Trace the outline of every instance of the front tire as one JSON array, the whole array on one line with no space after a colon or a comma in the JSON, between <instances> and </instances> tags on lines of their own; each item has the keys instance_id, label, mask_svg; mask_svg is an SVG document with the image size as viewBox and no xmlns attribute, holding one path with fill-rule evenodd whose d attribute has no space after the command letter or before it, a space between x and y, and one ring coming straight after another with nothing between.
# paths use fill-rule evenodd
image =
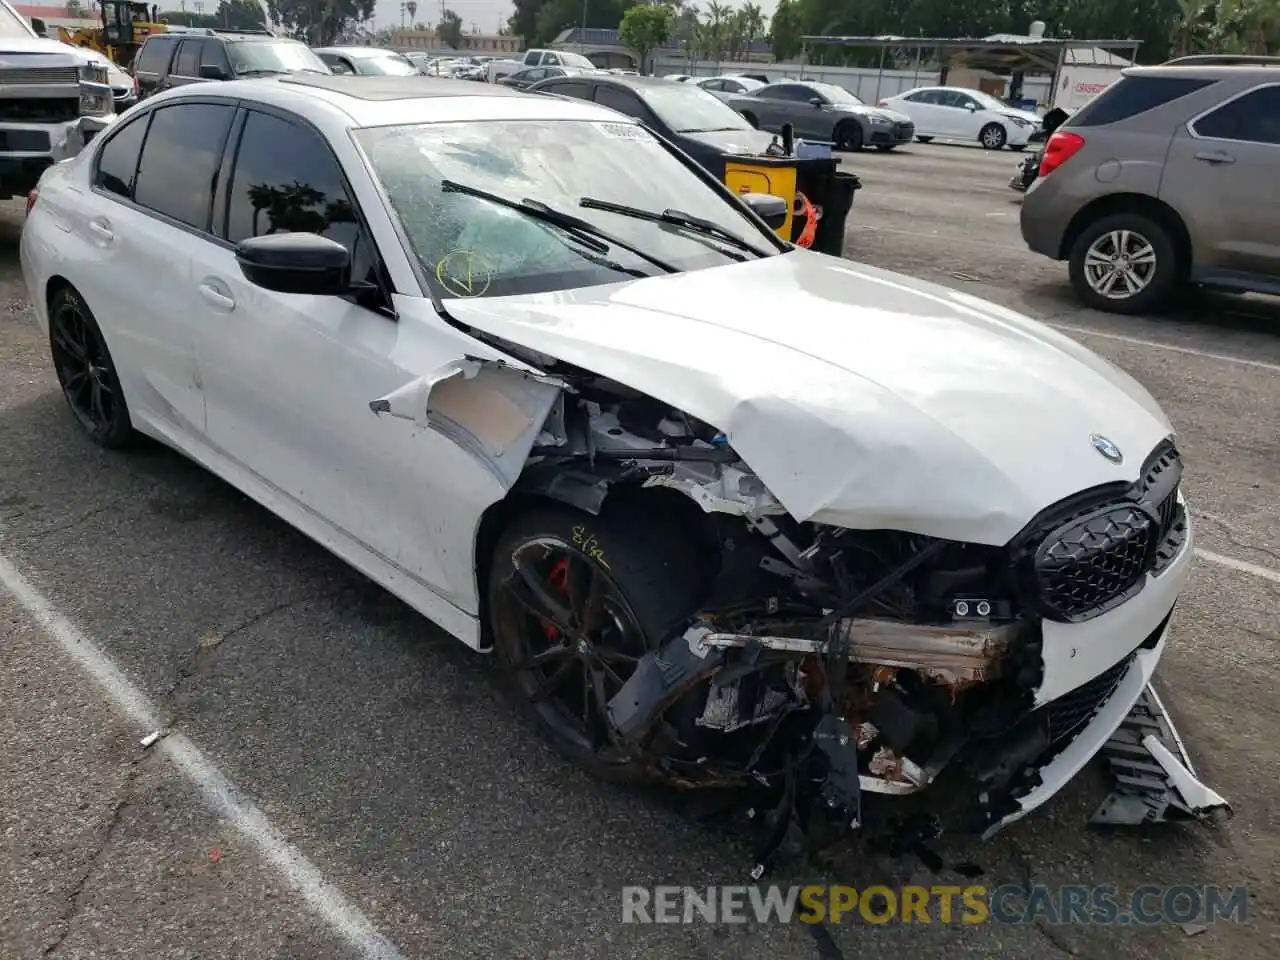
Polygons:
<instances>
[{"instance_id":1,"label":"front tire","mask_svg":"<svg viewBox=\"0 0 1280 960\"><path fill-rule=\"evenodd\" d=\"M931 142L934 138L931 136L917 136L916 139L919 143L923 144L927 144Z\"/></svg>"},{"instance_id":2,"label":"front tire","mask_svg":"<svg viewBox=\"0 0 1280 960\"><path fill-rule=\"evenodd\" d=\"M633 672L640 657L661 644L673 629L695 612L703 591L698 551L676 524L622 509L605 509L598 517L550 503L519 515L500 536L491 556L487 603L496 663L513 695L560 754L602 780L626 784L654 778L651 767L622 752L611 740L604 706Z\"/></svg>"},{"instance_id":3,"label":"front tire","mask_svg":"<svg viewBox=\"0 0 1280 960\"><path fill-rule=\"evenodd\" d=\"M1027 144L1022 144L1018 145L1010 144L1009 147L1010 150L1016 152L1022 152L1027 148Z\"/></svg>"},{"instance_id":4,"label":"front tire","mask_svg":"<svg viewBox=\"0 0 1280 960\"><path fill-rule=\"evenodd\" d=\"M897 145L895 144L879 144L881 145L876 145L876 149L882 152L889 152L895 149Z\"/></svg>"},{"instance_id":5,"label":"front tire","mask_svg":"<svg viewBox=\"0 0 1280 960\"><path fill-rule=\"evenodd\" d=\"M845 152L858 152L862 150L864 142L864 138L861 125L855 121L846 120L838 124L833 132L832 138L835 144L836 149Z\"/></svg>"},{"instance_id":6,"label":"front tire","mask_svg":"<svg viewBox=\"0 0 1280 960\"><path fill-rule=\"evenodd\" d=\"M137 438L114 364L98 323L78 291L68 285L57 289L49 298L49 342L54 368L65 399L77 421L91 441L105 449L120 449L132 445Z\"/></svg>"},{"instance_id":7,"label":"front tire","mask_svg":"<svg viewBox=\"0 0 1280 960\"><path fill-rule=\"evenodd\" d=\"M1109 313L1134 314L1152 311L1165 302L1178 282L1180 271L1176 246L1167 229L1156 221L1138 213L1119 213L1101 218L1088 226L1078 235L1070 250L1069 265L1070 280L1079 298L1089 307Z\"/></svg>"},{"instance_id":8,"label":"front tire","mask_svg":"<svg viewBox=\"0 0 1280 960\"><path fill-rule=\"evenodd\" d=\"M983 127L979 135L979 141L985 150L998 150L1005 146L1007 139L1006 132L1000 124L990 123Z\"/></svg>"}]
</instances>

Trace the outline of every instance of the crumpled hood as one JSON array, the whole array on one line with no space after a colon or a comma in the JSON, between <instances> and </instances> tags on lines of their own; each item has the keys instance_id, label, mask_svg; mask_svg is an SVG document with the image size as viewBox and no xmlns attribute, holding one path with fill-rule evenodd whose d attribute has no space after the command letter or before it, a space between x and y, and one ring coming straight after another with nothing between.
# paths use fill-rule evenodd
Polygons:
<instances>
[{"instance_id":1,"label":"crumpled hood","mask_svg":"<svg viewBox=\"0 0 1280 960\"><path fill-rule=\"evenodd\" d=\"M1132 378L1060 333L1003 308L943 287L804 250L716 268L555 293L446 301L448 312L462 323L640 390L719 428L793 517L861 529L896 529L968 542L1003 545L1041 509L1071 494L1107 482L1136 480L1143 460L1173 430L1152 397ZM1093 434L1107 437L1123 452L1123 463L1114 465L1094 448Z\"/></svg>"}]
</instances>

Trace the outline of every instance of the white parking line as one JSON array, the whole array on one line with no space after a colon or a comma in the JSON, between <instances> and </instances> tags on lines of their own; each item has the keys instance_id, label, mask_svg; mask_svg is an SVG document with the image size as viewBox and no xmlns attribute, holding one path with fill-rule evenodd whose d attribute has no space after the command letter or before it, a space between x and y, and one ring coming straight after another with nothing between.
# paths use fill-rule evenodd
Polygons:
<instances>
[{"instance_id":1,"label":"white parking line","mask_svg":"<svg viewBox=\"0 0 1280 960\"><path fill-rule=\"evenodd\" d=\"M1260 565L1197 548L1196 557L1218 565L1280 584L1280 572L1271 569Z\"/></svg>"},{"instance_id":2,"label":"white parking line","mask_svg":"<svg viewBox=\"0 0 1280 960\"><path fill-rule=\"evenodd\" d=\"M314 913L362 956L374 960L402 960L401 954L360 910L324 879L319 870L272 825L266 816L225 777L188 738L180 734L170 734L155 746L170 758L203 795L212 808L227 819L244 838L251 843L284 880L297 891ZM119 668L45 598L7 558L0 554L0 583L88 674L100 686L110 701L145 734L160 729L159 716L144 694L126 678Z\"/></svg>"},{"instance_id":3,"label":"white parking line","mask_svg":"<svg viewBox=\"0 0 1280 960\"><path fill-rule=\"evenodd\" d=\"M1112 340L1124 343L1155 348L1216 361L1230 363L1280 373L1280 364L1271 363L1164 343L1067 324L1046 321L1047 325L1066 332Z\"/></svg>"}]
</instances>

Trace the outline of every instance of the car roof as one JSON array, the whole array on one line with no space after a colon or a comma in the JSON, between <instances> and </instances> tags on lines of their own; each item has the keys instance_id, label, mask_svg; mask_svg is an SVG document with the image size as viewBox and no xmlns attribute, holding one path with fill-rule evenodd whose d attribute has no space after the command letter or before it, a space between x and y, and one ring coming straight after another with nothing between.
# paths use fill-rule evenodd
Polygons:
<instances>
[{"instance_id":1,"label":"car roof","mask_svg":"<svg viewBox=\"0 0 1280 960\"><path fill-rule=\"evenodd\" d=\"M1275 65L1250 63L1230 64L1215 63L1193 64L1169 64L1129 67L1120 71L1123 76L1159 76L1207 79L1218 81L1244 78L1250 80L1257 79L1268 80L1280 78L1280 58Z\"/></svg>"},{"instance_id":2,"label":"car roof","mask_svg":"<svg viewBox=\"0 0 1280 960\"><path fill-rule=\"evenodd\" d=\"M216 84L188 84L158 93L143 102L154 106L189 99L232 98L272 106L300 115L334 139L353 128L425 123L500 120L579 120L616 123L631 122L614 111L588 101L527 93L505 86L419 76L370 77L300 74L227 81Z\"/></svg>"}]
</instances>

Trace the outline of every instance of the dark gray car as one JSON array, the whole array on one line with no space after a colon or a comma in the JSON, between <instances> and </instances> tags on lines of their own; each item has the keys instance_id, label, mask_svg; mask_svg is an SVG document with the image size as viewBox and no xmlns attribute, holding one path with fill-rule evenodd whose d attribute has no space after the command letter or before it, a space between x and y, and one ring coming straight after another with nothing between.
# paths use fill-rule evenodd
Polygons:
<instances>
[{"instance_id":1,"label":"dark gray car","mask_svg":"<svg viewBox=\"0 0 1280 960\"><path fill-rule=\"evenodd\" d=\"M852 93L839 86L818 82L783 81L766 85L750 93L729 97L728 104L754 126L762 130L778 132L785 123L791 123L797 138L833 142L839 150L856 151L868 146L889 150L913 140L915 127L910 118L894 111L868 105Z\"/></svg>"},{"instance_id":2,"label":"dark gray car","mask_svg":"<svg viewBox=\"0 0 1280 960\"><path fill-rule=\"evenodd\" d=\"M664 78L614 75L584 71L581 75L543 80L529 88L531 92L592 101L639 120L660 136L672 143L700 164L719 180L723 179L727 157L738 155L760 155L769 147L773 137L757 129L710 93L692 84L674 83Z\"/></svg>"},{"instance_id":3,"label":"dark gray car","mask_svg":"<svg viewBox=\"0 0 1280 960\"><path fill-rule=\"evenodd\" d=\"M1025 195L1021 213L1021 234L1031 250L1069 263L1069 276L1078 295L1089 307L1113 313L1140 313L1162 306L1180 284L1188 282L1231 290L1280 293L1280 58L1188 57L1159 66L1125 69L1119 79L1062 124L1046 143L1039 174Z\"/></svg>"},{"instance_id":4,"label":"dark gray car","mask_svg":"<svg viewBox=\"0 0 1280 960\"><path fill-rule=\"evenodd\" d=\"M525 68L514 73L500 78L497 82L501 85L512 87L519 89L525 89L540 81L553 78L579 75L585 72L579 68L549 65Z\"/></svg>"}]
</instances>

